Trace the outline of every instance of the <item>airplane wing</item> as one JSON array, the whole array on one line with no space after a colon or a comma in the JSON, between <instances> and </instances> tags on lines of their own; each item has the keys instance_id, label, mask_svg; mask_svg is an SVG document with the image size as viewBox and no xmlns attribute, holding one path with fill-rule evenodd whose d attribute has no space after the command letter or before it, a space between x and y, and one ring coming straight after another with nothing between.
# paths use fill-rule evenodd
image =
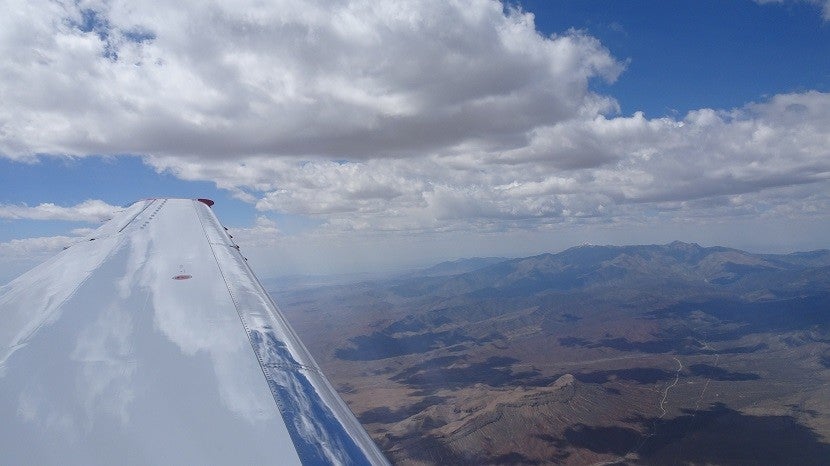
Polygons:
<instances>
[{"instance_id":1,"label":"airplane wing","mask_svg":"<svg viewBox=\"0 0 830 466\"><path fill-rule=\"evenodd\" d=\"M389 464L380 451L334 390L253 273L210 207L212 200L148 199L130 206L89 236L0 289L0 464Z\"/></svg>"}]
</instances>

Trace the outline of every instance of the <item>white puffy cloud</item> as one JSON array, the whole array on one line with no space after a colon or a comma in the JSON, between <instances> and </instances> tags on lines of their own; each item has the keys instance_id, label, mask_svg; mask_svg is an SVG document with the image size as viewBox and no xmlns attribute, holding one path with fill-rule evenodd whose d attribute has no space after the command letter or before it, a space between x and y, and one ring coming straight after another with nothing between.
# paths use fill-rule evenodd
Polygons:
<instances>
[{"instance_id":1,"label":"white puffy cloud","mask_svg":"<svg viewBox=\"0 0 830 466\"><path fill-rule=\"evenodd\" d=\"M87 200L74 206L64 207L51 203L43 203L35 206L0 204L0 218L13 219L54 220L61 220L87 222L93 223L108 220L116 212L124 208L112 205L100 200Z\"/></svg>"},{"instance_id":2,"label":"white puffy cloud","mask_svg":"<svg viewBox=\"0 0 830 466\"><path fill-rule=\"evenodd\" d=\"M489 0L399 2L364 0L342 2L294 0L233 2L85 1L29 2L15 0L0 23L2 54L0 89L5 101L0 113L0 152L11 158L25 158L37 153L190 155L221 159L258 155L283 155L364 158L442 151L470 142L487 149L522 145L527 130L566 119L580 112L613 110L616 102L588 91L588 80L597 76L612 82L623 68L596 39L575 31L546 39L535 31L532 16L515 9L506 13L501 3Z\"/></svg>"},{"instance_id":3,"label":"white puffy cloud","mask_svg":"<svg viewBox=\"0 0 830 466\"><path fill-rule=\"evenodd\" d=\"M149 163L191 179L219 180L224 185L253 191L259 210L322 216L328 220L327 227L348 230L414 230L481 227L485 224L522 225L590 219L609 221L635 217L647 210L685 216L741 214L738 205L723 201L740 197L742 206L753 205L760 212L803 201L806 195L819 203L830 191L830 94L808 92L775 96L770 100L727 111L704 109L693 111L681 118L646 119L640 112L629 117L594 116L591 120L577 118L535 129L524 147L495 152L476 150L451 154L429 154L417 157L334 162L316 159L252 158L241 161L182 164L179 158L152 158ZM769 190L801 186L807 188L776 191L780 197L769 199Z\"/></svg>"},{"instance_id":4,"label":"white puffy cloud","mask_svg":"<svg viewBox=\"0 0 830 466\"><path fill-rule=\"evenodd\" d=\"M830 94L818 92L784 94L734 109L698 109L680 117L648 119L641 113L620 116L615 99L590 91L592 79L613 82L625 67L596 39L576 30L545 38L536 31L532 15L491 0L397 2L364 0L240 2L77 1L27 2L10 0L9 14L0 17L0 96L0 155L21 161L41 153L76 156L134 154L159 171L171 172L183 180L210 180L263 211L315 218L319 238L347 231L365 234L522 230L545 229L557 224L603 225L657 218L680 222L738 215L810 217L827 215L830 167ZM255 245L286 236L262 217L254 227L239 232L240 241ZM49 209L0 205L0 215L32 218Z\"/></svg>"},{"instance_id":5,"label":"white puffy cloud","mask_svg":"<svg viewBox=\"0 0 830 466\"><path fill-rule=\"evenodd\" d=\"M234 228L230 233L236 243L246 247L259 248L266 248L274 246L276 242L281 241L282 233L275 222L265 216L261 215L256 218L253 226L248 228Z\"/></svg>"}]
</instances>

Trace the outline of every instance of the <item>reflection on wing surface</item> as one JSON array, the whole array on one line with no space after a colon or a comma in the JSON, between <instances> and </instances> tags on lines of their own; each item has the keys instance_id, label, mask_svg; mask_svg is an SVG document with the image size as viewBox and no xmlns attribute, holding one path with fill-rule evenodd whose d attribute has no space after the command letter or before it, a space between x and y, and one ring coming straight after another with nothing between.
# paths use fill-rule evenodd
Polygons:
<instances>
[{"instance_id":1,"label":"reflection on wing surface","mask_svg":"<svg viewBox=\"0 0 830 466\"><path fill-rule=\"evenodd\" d=\"M149 199L132 205L89 236L95 241L81 241L0 289L0 398L0 449L5 463L177 463L384 464L386 460L332 388L252 272L206 203L182 199Z\"/></svg>"}]
</instances>

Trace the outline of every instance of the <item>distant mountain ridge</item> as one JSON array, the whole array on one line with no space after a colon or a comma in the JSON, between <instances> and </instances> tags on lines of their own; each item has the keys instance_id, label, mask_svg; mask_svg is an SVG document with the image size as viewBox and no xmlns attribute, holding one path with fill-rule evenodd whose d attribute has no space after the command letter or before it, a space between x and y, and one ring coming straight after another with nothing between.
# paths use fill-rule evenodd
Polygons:
<instances>
[{"instance_id":1,"label":"distant mountain ridge","mask_svg":"<svg viewBox=\"0 0 830 466\"><path fill-rule=\"evenodd\" d=\"M446 261L416 272L405 275L408 277L435 277L456 275L473 271L495 264L509 260L509 258L499 257L477 257L473 258L464 258L451 261Z\"/></svg>"},{"instance_id":2,"label":"distant mountain ridge","mask_svg":"<svg viewBox=\"0 0 830 466\"><path fill-rule=\"evenodd\" d=\"M449 296L471 293L517 296L543 292L615 287L644 288L660 287L664 290L679 288L686 290L713 291L728 287L731 291L757 291L769 286L787 294L808 286L815 292L816 281L827 284L830 277L830 250L820 250L787 254L757 254L725 247L703 247L697 244L677 241L664 245L600 246L589 245L574 247L558 253L547 253L529 257L504 260L453 275L445 274L431 278L429 274L422 274L416 279L402 279L395 289L403 295L434 294Z\"/></svg>"}]
</instances>

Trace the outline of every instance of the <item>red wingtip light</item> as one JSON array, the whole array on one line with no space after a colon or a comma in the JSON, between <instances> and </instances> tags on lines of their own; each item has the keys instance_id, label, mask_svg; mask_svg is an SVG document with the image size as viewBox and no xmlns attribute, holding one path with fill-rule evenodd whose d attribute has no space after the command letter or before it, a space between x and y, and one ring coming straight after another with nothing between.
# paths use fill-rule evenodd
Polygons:
<instances>
[{"instance_id":1,"label":"red wingtip light","mask_svg":"<svg viewBox=\"0 0 830 466\"><path fill-rule=\"evenodd\" d=\"M199 198L198 201L203 203L210 207L215 203L213 200L205 198Z\"/></svg>"}]
</instances>

